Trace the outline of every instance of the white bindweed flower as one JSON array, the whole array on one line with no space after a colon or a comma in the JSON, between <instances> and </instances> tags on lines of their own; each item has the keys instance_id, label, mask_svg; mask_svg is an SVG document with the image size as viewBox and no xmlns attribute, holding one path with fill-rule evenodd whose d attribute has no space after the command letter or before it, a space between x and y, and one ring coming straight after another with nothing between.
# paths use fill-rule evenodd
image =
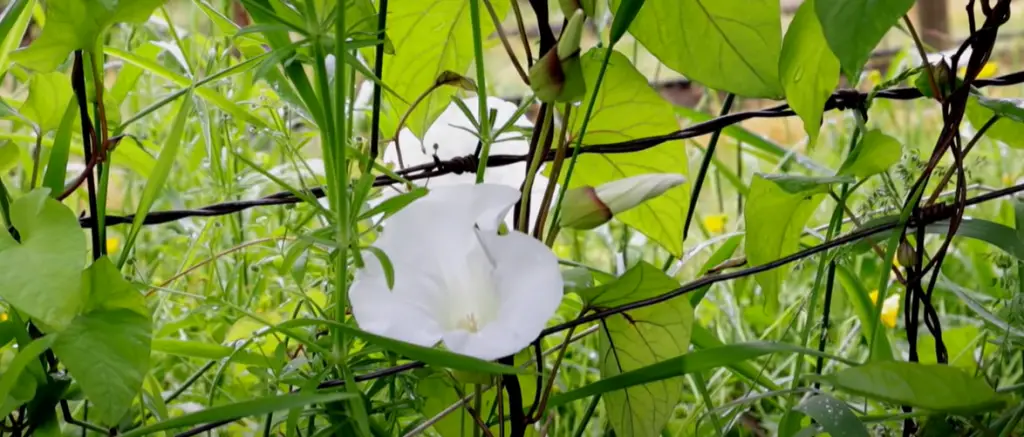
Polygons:
<instances>
[{"instance_id":1,"label":"white bindweed flower","mask_svg":"<svg viewBox=\"0 0 1024 437\"><path fill-rule=\"evenodd\" d=\"M440 161L471 155L477 150L478 140L472 123L456 104L452 103L427 130L421 142L407 129L403 129L399 135L399 144L402 161L406 167L433 163L435 154ZM525 161L516 164L487 168L484 177L484 182L504 185L519 189L524 181L527 167ZM529 152L529 140L520 132L507 131L498 135L490 150L490 155L522 155ZM487 97L488 109L496 111L494 129L500 128L514 117L518 108L515 104L493 97ZM460 174L447 174L416 182L424 186L434 187L475 182L475 173L467 172ZM531 222L538 216L540 203L548 182L547 178L538 173L531 191ZM399 169L398 148L391 142L383 152L383 161ZM462 99L473 117L477 118L478 103L476 97ZM532 124L524 115L514 121L513 125L521 129L531 128ZM512 226L510 212L506 217L506 224ZM391 190L384 190L385 195L392 194Z\"/></svg>"},{"instance_id":2,"label":"white bindweed flower","mask_svg":"<svg viewBox=\"0 0 1024 437\"><path fill-rule=\"evenodd\" d=\"M372 333L424 346L431 346L442 340L450 351L489 360L514 354L534 340L558 307L562 297L563 281L555 255L542 243L515 230L499 236L497 230L501 220L518 199L518 191L510 187L491 184L462 184L435 188L388 219L375 245L388 256L394 271L393 288L389 289L384 269L375 256L365 256L366 266L357 273L349 294L355 318L360 328Z\"/></svg>"}]
</instances>

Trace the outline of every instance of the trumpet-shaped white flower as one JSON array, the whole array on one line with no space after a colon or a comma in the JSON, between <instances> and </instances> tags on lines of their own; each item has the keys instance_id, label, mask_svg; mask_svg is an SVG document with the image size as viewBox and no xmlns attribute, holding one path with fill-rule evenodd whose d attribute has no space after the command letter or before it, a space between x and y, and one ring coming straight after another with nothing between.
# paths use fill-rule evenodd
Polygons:
<instances>
[{"instance_id":1,"label":"trumpet-shaped white flower","mask_svg":"<svg viewBox=\"0 0 1024 437\"><path fill-rule=\"evenodd\" d=\"M478 142L472 122L456 104L452 103L427 130L421 142L406 128L399 133L399 143L402 162L407 167L433 163L435 154L441 161L471 155L476 151ZM519 189L525 178L526 162L487 168L483 182L505 185ZM490 154L522 155L529 152L529 141L520 134L506 131L497 137L491 146ZM498 129L514 117L518 108L515 104L489 96L487 100L488 109L496 111L493 129ZM475 173L444 175L417 182L423 186L434 187L475 182ZM531 222L538 216L540 203L548 182L547 178L538 173L531 191ZM398 148L392 142L383 153L383 162L399 167ZM462 100L476 119L478 107L476 96ZM521 116L512 124L519 128L531 128L532 124L525 116ZM511 213L505 222L511 226Z\"/></svg>"},{"instance_id":2,"label":"trumpet-shaped white flower","mask_svg":"<svg viewBox=\"0 0 1024 437\"><path fill-rule=\"evenodd\" d=\"M558 307L562 297L563 281L555 255L539 241L515 231L499 236L497 230L501 220L518 199L518 191L510 187L491 184L463 184L435 188L388 219L376 244L390 259L394 272L393 288L389 289L384 270L376 257L365 257L366 267L357 273L349 294L355 319L361 328L372 333L424 346L431 346L442 340L450 351L489 360L514 354L534 340Z\"/></svg>"}]
</instances>

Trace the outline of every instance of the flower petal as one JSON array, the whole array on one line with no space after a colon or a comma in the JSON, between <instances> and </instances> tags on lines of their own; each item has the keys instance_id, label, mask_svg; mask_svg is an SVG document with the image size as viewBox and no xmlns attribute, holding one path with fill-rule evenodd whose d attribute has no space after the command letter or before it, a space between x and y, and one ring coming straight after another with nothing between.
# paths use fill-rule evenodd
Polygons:
<instances>
[{"instance_id":1,"label":"flower petal","mask_svg":"<svg viewBox=\"0 0 1024 437\"><path fill-rule=\"evenodd\" d=\"M497 318L484 325L479 332L471 333L464 331L446 331L443 335L445 346L455 352L487 360L491 360L514 354L528 345L536 338L557 309L563 296L563 281L555 255L542 243L524 234L515 231L503 236L480 232L481 241L496 268L492 274L499 300Z\"/></svg>"},{"instance_id":2,"label":"flower petal","mask_svg":"<svg viewBox=\"0 0 1024 437\"><path fill-rule=\"evenodd\" d=\"M478 142L472 123L454 102L443 112L426 133L422 142L406 128L399 133L402 161L407 166L433 163L435 154L439 159L445 160L475 154ZM483 182L505 185L519 189L523 183L527 167L526 162L487 168ZM490 154L522 155L529 152L529 142L518 133L506 132L497 137L491 148ZM475 183L475 173L468 172L460 174L451 173L421 181L420 185L432 187ZM490 110L496 110L495 126L501 127L516 114L518 108L515 104L489 96L487 103ZM547 184L547 178L538 175L532 191L531 222L539 215L539 204ZM399 150L391 145L384 150L383 161L397 166ZM474 96L463 100L475 118L478 106ZM524 115L514 122L515 126L530 128L532 124ZM511 228L513 224L511 220L512 214L508 213L505 217L507 225ZM392 195L390 191L384 190L385 197Z\"/></svg>"},{"instance_id":3,"label":"flower petal","mask_svg":"<svg viewBox=\"0 0 1024 437\"><path fill-rule=\"evenodd\" d=\"M424 346L434 346L442 337L442 331L434 314L444 302L442 290L436 287L436 283L425 278L414 269L408 269L406 265L396 266L394 290L388 289L385 275L379 261L374 256L366 256L366 268L358 271L349 292L349 296L353 313L359 327L367 332Z\"/></svg>"},{"instance_id":4,"label":"flower petal","mask_svg":"<svg viewBox=\"0 0 1024 437\"><path fill-rule=\"evenodd\" d=\"M473 230L476 224L483 229L496 230L499 219L518 201L519 193L511 187L489 184L463 184L432 189L427 195L413 202L394 215L384 223L384 231L375 245L387 253L393 264L406 264L417 265L424 262L436 261L443 258L456 259L464 255L477 243Z\"/></svg>"}]
</instances>

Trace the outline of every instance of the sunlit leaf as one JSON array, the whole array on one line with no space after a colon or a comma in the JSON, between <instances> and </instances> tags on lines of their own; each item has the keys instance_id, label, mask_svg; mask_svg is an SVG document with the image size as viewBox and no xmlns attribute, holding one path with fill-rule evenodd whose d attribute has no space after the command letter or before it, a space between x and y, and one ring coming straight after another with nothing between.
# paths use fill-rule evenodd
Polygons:
<instances>
[{"instance_id":1,"label":"sunlit leaf","mask_svg":"<svg viewBox=\"0 0 1024 437\"><path fill-rule=\"evenodd\" d=\"M20 244L8 232L0 231L0 286L0 297L14 306L54 330L60 330L68 325L84 305L84 298L79 291L82 270L84 266L86 249L85 237L73 212L62 204L48 197L47 190L36 190L12 202L11 219L20 237Z\"/></svg>"},{"instance_id":2,"label":"sunlit leaf","mask_svg":"<svg viewBox=\"0 0 1024 437\"><path fill-rule=\"evenodd\" d=\"M840 68L838 59L833 55L824 39L821 26L814 11L815 0L807 0L801 4L786 33L781 50L779 73L788 103L801 118L805 130L810 138L809 144L814 145L819 133L825 103L838 84Z\"/></svg>"},{"instance_id":3,"label":"sunlit leaf","mask_svg":"<svg viewBox=\"0 0 1024 437\"><path fill-rule=\"evenodd\" d=\"M751 183L747 206L744 216L747 237L745 246L748 262L752 267L772 262L797 251L799 239L805 225L827 192L830 184L842 180L834 178L813 178L797 176L756 174ZM783 279L788 273L789 267L783 266L756 274L755 278L760 285L769 308L778 308L779 291Z\"/></svg>"},{"instance_id":4,"label":"sunlit leaf","mask_svg":"<svg viewBox=\"0 0 1024 437\"><path fill-rule=\"evenodd\" d=\"M687 298L677 298L660 304L633 310L607 318L601 324L598 352L602 378L610 378L684 354L689 346L694 313ZM640 436L658 436L670 418L672 411L682 397L683 378L673 378L650 383L643 386L610 392L603 396L610 423L618 435ZM642 261L617 280L584 295L590 307L607 308L638 301L664 293L678 286L678 282L664 274L661 270Z\"/></svg>"},{"instance_id":5,"label":"sunlit leaf","mask_svg":"<svg viewBox=\"0 0 1024 437\"><path fill-rule=\"evenodd\" d=\"M617 142L672 132L678 129L678 124L673 115L671 105L660 97L624 55L615 51L610 58L602 87L598 94L583 142L584 146L588 145ZM682 142L672 141L643 151L621 154L581 154L568 187L599 186L607 182L647 173L671 173L687 175L687 157ZM616 215L617 219L639 231L662 246L671 253L678 256L682 254L682 229L689 197L689 184L683 184L628 211ZM588 90L580 107L587 108L604 56L604 50L592 49L581 57ZM570 131L575 138L582 126L582 111L576 111L571 120ZM563 166L563 172L568 172L568 166ZM550 167L544 173L550 177Z\"/></svg>"},{"instance_id":6,"label":"sunlit leaf","mask_svg":"<svg viewBox=\"0 0 1024 437\"><path fill-rule=\"evenodd\" d=\"M388 136L394 135L399 120L417 98L433 86L435 79L444 71L463 73L473 61L472 25L470 21L468 0L393 0L388 3L387 31L389 36L395 43L394 54L385 56L382 81L392 87L405 102L390 94L385 96L386 103L382 129ZM442 87L433 91L410 115L405 124L417 137L422 137L433 122L448 106L456 91L455 87ZM504 17L508 10L509 2L491 2L499 17ZM490 18L481 21L481 34L488 35L494 31L494 26Z\"/></svg>"},{"instance_id":7,"label":"sunlit leaf","mask_svg":"<svg viewBox=\"0 0 1024 437\"><path fill-rule=\"evenodd\" d=\"M839 60L845 75L853 82L859 81L860 72L871 53L889 30L914 5L914 0L816 0L815 7L816 14L824 31L825 38L831 50Z\"/></svg>"},{"instance_id":8,"label":"sunlit leaf","mask_svg":"<svg viewBox=\"0 0 1024 437\"><path fill-rule=\"evenodd\" d=\"M885 171L898 162L902 155L902 146L899 141L877 129L866 131L838 171L837 175L852 176L863 179Z\"/></svg>"},{"instance_id":9,"label":"sunlit leaf","mask_svg":"<svg viewBox=\"0 0 1024 437\"><path fill-rule=\"evenodd\" d=\"M32 76L29 82L29 94L19 111L22 115L36 123L42 133L46 133L59 127L67 106L73 96L73 92L70 79L67 74L58 72L50 73L37 73Z\"/></svg>"},{"instance_id":10,"label":"sunlit leaf","mask_svg":"<svg viewBox=\"0 0 1024 437\"><path fill-rule=\"evenodd\" d=\"M972 94L969 98L966 110L966 115L972 126L979 129L989 121L995 115L1001 116L984 134L988 137L1003 142L1014 148L1024 148L1024 121L1021 117L1023 111L1020 100L1010 99L991 99Z\"/></svg>"},{"instance_id":11,"label":"sunlit leaf","mask_svg":"<svg viewBox=\"0 0 1024 437\"><path fill-rule=\"evenodd\" d=\"M61 195L64 189L68 161L74 126L79 116L78 108L73 100L69 100L63 113L62 119L53 140L49 158L43 178L42 186L50 189L50 196L55 197Z\"/></svg>"},{"instance_id":12,"label":"sunlit leaf","mask_svg":"<svg viewBox=\"0 0 1024 437\"><path fill-rule=\"evenodd\" d=\"M958 414L974 414L997 409L1003 406L1006 400L992 389L984 379L977 378L959 368L950 366L891 361L869 363L856 367L848 368L820 379L833 385L838 389L855 395L899 405L905 405L930 411Z\"/></svg>"},{"instance_id":13,"label":"sunlit leaf","mask_svg":"<svg viewBox=\"0 0 1024 437\"><path fill-rule=\"evenodd\" d=\"M12 51L18 48L32 18L32 11L36 4L36 0L16 0L13 2L7 2L7 6L0 14L0 35L4 35L0 38L0 77L6 72L10 64L8 61Z\"/></svg>"},{"instance_id":14,"label":"sunlit leaf","mask_svg":"<svg viewBox=\"0 0 1024 437\"><path fill-rule=\"evenodd\" d=\"M52 71L65 60L70 53L75 50L94 51L98 40L110 26L118 22L144 22L154 9L166 0L52 0L47 2L46 17L46 24L41 35L26 49L13 53L12 58L23 65L42 72Z\"/></svg>"},{"instance_id":15,"label":"sunlit leaf","mask_svg":"<svg viewBox=\"0 0 1024 437\"><path fill-rule=\"evenodd\" d=\"M693 80L709 87L749 97L781 97L783 92L779 77L779 60L782 42L779 1L773 0L647 0L630 27L630 33L665 65ZM622 0L611 0L614 11Z\"/></svg>"}]
</instances>

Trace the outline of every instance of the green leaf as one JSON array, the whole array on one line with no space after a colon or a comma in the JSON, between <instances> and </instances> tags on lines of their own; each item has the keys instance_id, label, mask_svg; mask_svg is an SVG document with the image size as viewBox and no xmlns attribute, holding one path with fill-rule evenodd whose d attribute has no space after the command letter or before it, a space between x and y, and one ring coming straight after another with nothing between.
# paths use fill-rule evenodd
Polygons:
<instances>
[{"instance_id":1,"label":"green leaf","mask_svg":"<svg viewBox=\"0 0 1024 437\"><path fill-rule=\"evenodd\" d=\"M902 146L899 141L877 129L873 129L865 132L851 153L837 172L838 175L851 176L863 179L885 171L900 160L902 153Z\"/></svg>"},{"instance_id":2,"label":"green leaf","mask_svg":"<svg viewBox=\"0 0 1024 437\"><path fill-rule=\"evenodd\" d=\"M52 71L63 62L72 51L81 50L92 52L100 38L110 26L118 22L144 22L154 9L164 3L164 0L52 0L47 2L46 15L46 25L41 35L28 48L14 53L12 58L23 65L42 72Z\"/></svg>"},{"instance_id":3,"label":"green leaf","mask_svg":"<svg viewBox=\"0 0 1024 437\"><path fill-rule=\"evenodd\" d=\"M942 338L948 354L949 365L958 367L971 372L979 366L976 360L975 353L978 348L982 335L978 327L967 325L949 329L943 328ZM928 364L937 364L935 352L935 338L930 335L922 335L918 340L919 363ZM991 355L995 348L985 347L985 356Z\"/></svg>"},{"instance_id":4,"label":"green leaf","mask_svg":"<svg viewBox=\"0 0 1024 437\"><path fill-rule=\"evenodd\" d=\"M740 96L777 98L784 94L778 75L781 44L780 4L775 0L647 0L630 27L630 33L666 66L705 86L734 93ZM612 9L617 7L623 0L611 0Z\"/></svg>"},{"instance_id":5,"label":"green leaf","mask_svg":"<svg viewBox=\"0 0 1024 437\"><path fill-rule=\"evenodd\" d=\"M624 55L616 51L610 57L604 79L604 84L597 95L596 102L583 142L584 146L622 141L663 134L677 130L678 126L670 104L660 97ZM580 154L568 188L584 186L599 186L607 182L647 173L673 173L686 175L687 169L687 156L682 142L672 141L643 151L621 154ZM683 226L689 195L689 184L683 184L628 211L616 215L617 219L639 231L674 255L681 257ZM591 49L581 58L588 91L580 107L585 108L589 105L605 53L603 49ZM569 123L573 138L578 136L583 121L579 110ZM550 165L544 171L550 177Z\"/></svg>"},{"instance_id":6,"label":"green leaf","mask_svg":"<svg viewBox=\"0 0 1024 437\"><path fill-rule=\"evenodd\" d=\"M21 158L21 150L15 142L11 141L4 141L0 146L0 174L4 174L16 166Z\"/></svg>"},{"instance_id":7,"label":"green leaf","mask_svg":"<svg viewBox=\"0 0 1024 437\"><path fill-rule=\"evenodd\" d=\"M852 394L898 405L905 405L935 412L969 415L995 410L1005 405L1005 399L998 394L982 379L974 377L958 368L944 365L938 365L891 361L881 361L850 368L819 378L842 390Z\"/></svg>"},{"instance_id":8,"label":"green leaf","mask_svg":"<svg viewBox=\"0 0 1024 437\"><path fill-rule=\"evenodd\" d=\"M963 218L957 230L956 236L969 238L988 243L1002 250L1020 260L1024 260L1024 243L1018 235L1016 230L1007 226L987 220L974 218ZM926 225L925 230L926 234L945 235L949 232L949 224L947 220ZM873 219L862 224L861 229L872 227L885 222L897 220L895 215ZM891 236L893 231L889 230L874 235L868 240L878 242L883 241L886 237Z\"/></svg>"},{"instance_id":9,"label":"green leaf","mask_svg":"<svg viewBox=\"0 0 1024 437\"><path fill-rule=\"evenodd\" d=\"M744 128L740 125L736 124L726 127L722 130L723 134L736 140L744 145L749 146L764 153L756 155L760 158L770 163L779 165L781 170L787 170L793 162L808 170L822 174L831 173L831 169L815 162L797 150L787 149L761 135ZM674 106L674 111L677 115L695 124L709 121L717 116L694 109L681 106Z\"/></svg>"},{"instance_id":10,"label":"green leaf","mask_svg":"<svg viewBox=\"0 0 1024 437\"><path fill-rule=\"evenodd\" d=\"M15 241L9 233L0 231L0 289L0 297L30 316L46 325L44 331L59 330L68 325L84 305L84 297L79 292L86 251L85 237L73 212L59 202L48 197L48 190L36 190L14 201L11 207L11 219L20 236L20 243Z\"/></svg>"},{"instance_id":11,"label":"green leaf","mask_svg":"<svg viewBox=\"0 0 1024 437\"><path fill-rule=\"evenodd\" d=\"M387 31L392 40L396 42L395 55L385 55L382 82L391 85L397 96L389 94L385 96L386 103L382 130L389 135L395 135L398 122L416 99L433 86L436 78L446 71L450 71L461 74L467 70L473 60L472 29L469 14L468 0L392 0L388 5ZM415 108L408 118L405 126L418 137L422 137L433 122L448 106L456 92L455 87L440 87L434 91ZM509 9L509 2L491 2L498 16L503 18ZM484 35L489 35L495 30L491 19L482 19L480 32Z\"/></svg>"},{"instance_id":12,"label":"green leaf","mask_svg":"<svg viewBox=\"0 0 1024 437\"><path fill-rule=\"evenodd\" d=\"M83 288L82 293L88 297L83 313L75 319L67 329L57 334L57 339L53 346L53 351L70 372L93 405L96 420L107 425L117 424L141 389L143 380L149 369L150 347L152 332L152 322L143 296L133 285L126 281L108 258L102 256L82 275Z\"/></svg>"},{"instance_id":13,"label":"green leaf","mask_svg":"<svg viewBox=\"0 0 1024 437\"><path fill-rule=\"evenodd\" d=\"M693 320L693 311L688 299L678 298L656 305L637 309L609 317L601 322L599 345L599 368L603 378L610 378L684 354L688 351ZM633 436L658 436L672 415L673 408L681 401L684 382L683 378L671 378L628 389L606 393L603 398L610 422L617 434ZM589 306L601 308L618 306L656 296L677 287L679 283L649 263L641 262L615 281L591 293L587 293Z\"/></svg>"},{"instance_id":14,"label":"green leaf","mask_svg":"<svg viewBox=\"0 0 1024 437\"><path fill-rule=\"evenodd\" d=\"M369 333L352 326L331 320L306 318L289 320L276 326L282 329L293 327L314 326L321 326L325 325L342 330L347 335L351 335L369 343L415 360L431 365L470 372L500 374L529 374L531 371L500 364L435 348L422 347L414 344Z\"/></svg>"},{"instance_id":15,"label":"green leaf","mask_svg":"<svg viewBox=\"0 0 1024 437\"><path fill-rule=\"evenodd\" d=\"M0 18L0 36L0 77L6 72L10 64L8 61L11 51L18 48L32 18L32 11L36 4L35 0L17 0L13 2L8 2L8 7L2 11L2 18Z\"/></svg>"},{"instance_id":16,"label":"green leaf","mask_svg":"<svg viewBox=\"0 0 1024 437\"><path fill-rule=\"evenodd\" d=\"M616 2L618 5L615 11L615 15L612 24L610 34L610 46L614 46L624 35L636 18L645 3L645 0L624 0Z\"/></svg>"},{"instance_id":17,"label":"green leaf","mask_svg":"<svg viewBox=\"0 0 1024 437\"><path fill-rule=\"evenodd\" d=\"M740 361L724 365L734 373L746 379L771 391L776 391L783 389L775 383L766 375L761 370L750 363L743 361ZM694 323L692 329L691 338L691 342L694 347L698 349L711 349L721 347L725 345L716 335L698 323Z\"/></svg>"},{"instance_id":18,"label":"green leaf","mask_svg":"<svg viewBox=\"0 0 1024 437\"><path fill-rule=\"evenodd\" d=\"M250 352L239 350L223 345L184 340L168 339L153 339L151 345L153 351L178 356L210 360L218 360L231 357L233 363L263 367L269 367L272 363L271 359Z\"/></svg>"},{"instance_id":19,"label":"green leaf","mask_svg":"<svg viewBox=\"0 0 1024 437\"><path fill-rule=\"evenodd\" d=\"M425 188L417 187L409 191L398 195L396 195L388 198L369 210L359 215L360 220L368 219L380 214L384 214L381 220L385 219L403 208L417 199L426 195L428 191Z\"/></svg>"},{"instance_id":20,"label":"green leaf","mask_svg":"<svg viewBox=\"0 0 1024 437\"><path fill-rule=\"evenodd\" d=\"M785 35L780 55L779 74L784 89L787 102L800 117L805 130L810 138L808 146L812 147L816 142L820 129L824 107L831 94L838 85L840 68L838 59L833 55L824 39L823 31L814 11L815 0L806 0L799 8Z\"/></svg>"},{"instance_id":21,"label":"green leaf","mask_svg":"<svg viewBox=\"0 0 1024 437\"><path fill-rule=\"evenodd\" d=\"M424 401L418 411L425 417L433 417L460 400L456 388L456 384L463 395L473 394L473 387L468 384L460 384L444 372L424 370L419 372L423 376L416 382L416 394ZM474 419L463 409L448 415L433 425L433 429L443 437L461 437L477 426ZM518 376L521 388L524 407L529 408L533 401L536 388L536 378L529 376ZM482 394L482 410L486 416L492 413L497 416L495 401L495 389L491 388ZM515 364L519 366L524 364L533 354L528 348L515 355ZM503 417L508 417L510 404L507 393L503 391ZM489 428L494 436L502 435L496 424ZM507 421L503 435L511 435ZM475 401L470 401L468 405L474 405Z\"/></svg>"},{"instance_id":22,"label":"green leaf","mask_svg":"<svg viewBox=\"0 0 1024 437\"><path fill-rule=\"evenodd\" d=\"M841 180L834 178L813 178L797 176L755 174L751 183L747 208L744 214L745 226L747 232L745 248L748 261L752 267L772 262L796 252L804 226L827 192L830 184ZM774 269L756 274L755 278L761 287L769 308L778 308L779 289L783 279L788 274L789 266L782 266Z\"/></svg>"},{"instance_id":23,"label":"green leaf","mask_svg":"<svg viewBox=\"0 0 1024 437\"><path fill-rule=\"evenodd\" d=\"M183 98L178 108L175 120L159 154L156 165L149 175L134 216L133 222L120 257L118 264L123 265L127 258L146 217L161 193L174 165L192 108L192 97L189 93Z\"/></svg>"},{"instance_id":24,"label":"green leaf","mask_svg":"<svg viewBox=\"0 0 1024 437\"><path fill-rule=\"evenodd\" d=\"M569 402L612 391L640 385L739 363L769 354L780 353L800 353L811 356L818 356L835 360L848 364L857 364L848 360L811 349L782 343L760 342L732 344L692 352L637 369L592 383L565 393L553 395L546 406L550 409L556 408Z\"/></svg>"},{"instance_id":25,"label":"green leaf","mask_svg":"<svg viewBox=\"0 0 1024 437\"><path fill-rule=\"evenodd\" d=\"M43 179L42 186L50 189L50 195L55 198L63 192L73 130L80 114L73 98L68 102L62 119L55 135Z\"/></svg>"},{"instance_id":26,"label":"green leaf","mask_svg":"<svg viewBox=\"0 0 1024 437\"><path fill-rule=\"evenodd\" d=\"M0 413L5 417L22 403L28 401L22 396L14 396L14 391L23 375L29 375L24 379L33 379L30 374L23 373L29 365L36 361L40 355L50 348L55 339L51 334L33 341L19 351L17 355L8 363L6 368L0 377Z\"/></svg>"},{"instance_id":27,"label":"green leaf","mask_svg":"<svg viewBox=\"0 0 1024 437\"><path fill-rule=\"evenodd\" d=\"M319 392L317 393L302 393L265 397L232 404L213 407L196 412L173 418L154 424L137 428L119 435L123 437L137 437L154 434L161 431L222 421L239 419L244 417L257 416L278 411L302 408L308 405L333 402L352 398L357 395L345 392L337 392L329 393Z\"/></svg>"},{"instance_id":28,"label":"green leaf","mask_svg":"<svg viewBox=\"0 0 1024 437\"><path fill-rule=\"evenodd\" d=\"M68 103L74 97L70 79L65 73L56 72L50 73L35 73L29 81L29 95L18 111L24 116L36 123L43 134L58 128Z\"/></svg>"},{"instance_id":29,"label":"green leaf","mask_svg":"<svg viewBox=\"0 0 1024 437\"><path fill-rule=\"evenodd\" d=\"M703 276L712 268L730 259L733 255L736 249L743 240L743 235L738 234L731 237L724 242L721 247L714 252L707 260L698 272L697 277ZM692 292L690 296L691 305L697 307L713 284L709 284Z\"/></svg>"},{"instance_id":30,"label":"green leaf","mask_svg":"<svg viewBox=\"0 0 1024 437\"><path fill-rule=\"evenodd\" d=\"M1008 99L990 99L973 94L969 96L966 111L966 115L972 126L979 129L995 115L1002 117L994 123L984 134L988 137L1005 143L1013 148L1024 148L1024 122L1020 118L1021 114L1020 101Z\"/></svg>"},{"instance_id":31,"label":"green leaf","mask_svg":"<svg viewBox=\"0 0 1024 437\"><path fill-rule=\"evenodd\" d=\"M864 425L850 409L847 404L825 394L817 394L801 402L794 410L809 416L826 432L832 437L869 437L870 435Z\"/></svg>"},{"instance_id":32,"label":"green leaf","mask_svg":"<svg viewBox=\"0 0 1024 437\"><path fill-rule=\"evenodd\" d=\"M839 60L843 71L851 82L857 82L862 68L877 45L889 30L914 5L914 0L816 0L815 10L824 32L825 38L831 50Z\"/></svg>"},{"instance_id":33,"label":"green leaf","mask_svg":"<svg viewBox=\"0 0 1024 437\"><path fill-rule=\"evenodd\" d=\"M1024 123L1024 100L1020 99L1004 98L990 98L978 95L977 98L979 104L991 110L997 115L1014 121L1018 123Z\"/></svg>"},{"instance_id":34,"label":"green leaf","mask_svg":"<svg viewBox=\"0 0 1024 437\"><path fill-rule=\"evenodd\" d=\"M131 64L182 87L187 88L193 86L193 80L169 70L155 60L157 53L147 50L140 50L136 52L131 52L111 47L104 47L104 53L122 60L127 64ZM196 88L189 91L216 106L223 111L239 120L243 120L258 127L268 127L267 123L244 106L236 103L216 91L216 90L200 86L200 82L196 82ZM236 70L230 68L225 70L226 73L229 69L232 74L236 74L246 70ZM146 58L147 54L153 57Z\"/></svg>"}]
</instances>

